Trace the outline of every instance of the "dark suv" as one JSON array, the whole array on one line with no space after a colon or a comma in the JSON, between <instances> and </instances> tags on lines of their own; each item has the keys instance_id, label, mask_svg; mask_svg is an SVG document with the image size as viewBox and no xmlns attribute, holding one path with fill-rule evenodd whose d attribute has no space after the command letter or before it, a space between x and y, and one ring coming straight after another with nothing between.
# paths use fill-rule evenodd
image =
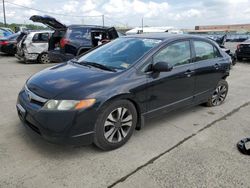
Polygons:
<instances>
[{"instance_id":1,"label":"dark suv","mask_svg":"<svg viewBox=\"0 0 250 188\"><path fill-rule=\"evenodd\" d=\"M49 16L41 16L35 15L30 18L33 22L39 22L44 24L55 31L49 41L49 47L48 51L49 57L51 62L61 62L66 61L73 58L78 55L82 54L92 48L98 46L98 45L109 41L119 37L117 32L114 27L108 28L108 27L89 25L73 25L67 26L61 23L54 18Z\"/></svg>"}]
</instances>

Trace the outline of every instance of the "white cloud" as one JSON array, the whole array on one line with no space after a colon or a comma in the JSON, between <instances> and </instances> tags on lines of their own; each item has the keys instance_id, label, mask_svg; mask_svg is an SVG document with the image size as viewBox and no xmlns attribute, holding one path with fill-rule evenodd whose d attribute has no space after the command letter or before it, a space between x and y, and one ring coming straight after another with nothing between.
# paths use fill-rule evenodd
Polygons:
<instances>
[{"instance_id":1,"label":"white cloud","mask_svg":"<svg viewBox=\"0 0 250 188\"><path fill-rule=\"evenodd\" d=\"M119 17L137 15L141 17L145 17L150 18L156 16L158 16L163 13L168 11L169 5L167 2L158 3L151 1L146 2L139 0L109 0L103 7L104 11L111 15L112 14L114 14L115 18L116 16Z\"/></svg>"},{"instance_id":2,"label":"white cloud","mask_svg":"<svg viewBox=\"0 0 250 188\"><path fill-rule=\"evenodd\" d=\"M88 0L84 1L84 2L81 7L81 11L84 13L88 13L90 11L94 11L96 7L96 2L95 2L91 0Z\"/></svg>"},{"instance_id":3,"label":"white cloud","mask_svg":"<svg viewBox=\"0 0 250 188\"><path fill-rule=\"evenodd\" d=\"M105 23L109 25L122 25L137 26L141 24L141 19L144 18L145 25L156 26L175 26L181 28L192 28L196 25L222 24L237 23L249 23L250 15L250 0L202 0L198 1L192 0L186 1L182 0L178 1L168 0L59 0L54 1L50 0L12 0L13 3L55 13L70 15L69 16L51 15L66 24L78 24L82 23L91 24L103 24L100 15L105 15ZM44 12L29 11L20 7L12 5L6 2L7 22L28 22L29 16L32 14L37 14L44 15ZM100 16L98 17L83 17L85 18L78 17L74 17L74 15L81 16Z\"/></svg>"},{"instance_id":4,"label":"white cloud","mask_svg":"<svg viewBox=\"0 0 250 188\"><path fill-rule=\"evenodd\" d=\"M27 6L32 6L30 5L34 4L34 0L14 0L13 3L20 5Z\"/></svg>"},{"instance_id":5,"label":"white cloud","mask_svg":"<svg viewBox=\"0 0 250 188\"><path fill-rule=\"evenodd\" d=\"M66 13L72 13L76 11L78 7L79 3L79 2L75 0L70 0L72 1L69 1L65 4L64 4L62 8L65 14Z\"/></svg>"}]
</instances>

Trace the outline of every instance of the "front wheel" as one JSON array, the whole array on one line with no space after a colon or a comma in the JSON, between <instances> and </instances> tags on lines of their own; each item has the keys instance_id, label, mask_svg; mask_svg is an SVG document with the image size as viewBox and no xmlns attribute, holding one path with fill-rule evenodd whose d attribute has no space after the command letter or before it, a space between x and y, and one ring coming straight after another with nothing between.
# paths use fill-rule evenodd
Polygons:
<instances>
[{"instance_id":1,"label":"front wheel","mask_svg":"<svg viewBox=\"0 0 250 188\"><path fill-rule=\"evenodd\" d=\"M218 106L222 104L226 98L228 91L228 84L226 80L220 80L216 87L216 88L206 104L206 105L210 107L214 106Z\"/></svg>"},{"instance_id":2,"label":"front wheel","mask_svg":"<svg viewBox=\"0 0 250 188\"><path fill-rule=\"evenodd\" d=\"M94 141L95 145L103 150L110 150L118 148L125 144L128 141L132 134L136 126L137 120L137 112L135 106L130 101L126 100L116 100L111 103L101 110L101 112L97 120L95 130L95 134Z\"/></svg>"}]
</instances>

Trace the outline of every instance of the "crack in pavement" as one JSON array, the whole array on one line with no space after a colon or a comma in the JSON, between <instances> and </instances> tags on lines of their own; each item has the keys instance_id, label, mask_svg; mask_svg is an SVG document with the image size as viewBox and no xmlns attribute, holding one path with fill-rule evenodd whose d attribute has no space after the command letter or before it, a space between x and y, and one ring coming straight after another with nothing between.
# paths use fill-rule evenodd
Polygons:
<instances>
[{"instance_id":1,"label":"crack in pavement","mask_svg":"<svg viewBox=\"0 0 250 188\"><path fill-rule=\"evenodd\" d=\"M228 117L229 117L240 110L240 109L245 107L249 105L250 105L250 101L249 101L238 107L234 109L228 113L217 119L208 124L204 127L200 129L191 135L185 138L179 142L178 143L167 150L154 157L148 161L144 164L138 167L134 170L128 174L119 179L112 184L107 187L110 188L111 188L118 184L123 182L131 176L143 168L151 164L152 164L158 159L164 155L168 153L184 143L185 142L198 134L203 131L209 128L216 123L226 119Z\"/></svg>"}]
</instances>

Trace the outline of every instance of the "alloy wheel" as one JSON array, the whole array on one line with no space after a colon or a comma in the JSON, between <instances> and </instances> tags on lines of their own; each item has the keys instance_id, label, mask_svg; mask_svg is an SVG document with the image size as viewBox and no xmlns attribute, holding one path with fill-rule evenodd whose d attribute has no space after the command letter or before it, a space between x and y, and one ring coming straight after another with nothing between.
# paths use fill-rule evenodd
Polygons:
<instances>
[{"instance_id":1,"label":"alloy wheel","mask_svg":"<svg viewBox=\"0 0 250 188\"><path fill-rule=\"evenodd\" d=\"M106 140L111 143L118 143L122 141L128 134L131 128L133 118L131 113L127 108L123 107L119 107L111 112L106 119L105 123L104 124L104 135Z\"/></svg>"},{"instance_id":2,"label":"alloy wheel","mask_svg":"<svg viewBox=\"0 0 250 188\"><path fill-rule=\"evenodd\" d=\"M219 85L214 92L212 96L212 103L214 106L218 106L219 105L225 100L227 93L227 87L224 85Z\"/></svg>"}]
</instances>

